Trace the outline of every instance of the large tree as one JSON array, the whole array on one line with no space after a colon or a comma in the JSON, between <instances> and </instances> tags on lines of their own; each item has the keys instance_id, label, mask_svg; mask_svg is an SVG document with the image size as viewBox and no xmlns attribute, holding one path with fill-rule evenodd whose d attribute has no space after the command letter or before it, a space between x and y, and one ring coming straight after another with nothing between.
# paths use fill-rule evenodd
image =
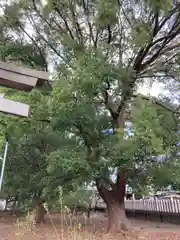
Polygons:
<instances>
[{"instance_id":1,"label":"large tree","mask_svg":"<svg viewBox=\"0 0 180 240\"><path fill-rule=\"evenodd\" d=\"M152 167L152 159L159 154L174 155L175 147L174 139L176 139L179 109L177 102L175 104L174 98L179 98L179 71L180 3L168 0L161 1L103 0L92 1L88 0L74 0L46 1L46 5L39 1L20 1L12 1L11 5L4 5L4 14L1 19L3 31L12 36L12 29L15 38L21 38L25 41L31 41L36 49L43 55L42 48L48 55L48 60L57 70L51 102L51 118L47 119L62 133L58 136L64 139L64 144L60 149L50 155L55 171L60 164L67 175L70 173L77 178L82 178L87 181L94 179L100 194L107 205L109 217L109 231L116 231L129 228L124 209L124 198L126 182L140 165L150 162ZM137 94L138 87L144 83L151 84L163 82L166 88L170 88L170 101L161 97L159 99ZM171 119L171 128L169 137L173 135L172 141L167 144L167 140L164 136L164 126L161 122L166 119ZM110 177L112 168L117 170L116 182L112 184ZM107 135L103 133L107 129L112 129L113 135ZM129 128L127 137L127 122L132 123ZM74 149L69 143L74 143Z\"/></svg>"}]
</instances>

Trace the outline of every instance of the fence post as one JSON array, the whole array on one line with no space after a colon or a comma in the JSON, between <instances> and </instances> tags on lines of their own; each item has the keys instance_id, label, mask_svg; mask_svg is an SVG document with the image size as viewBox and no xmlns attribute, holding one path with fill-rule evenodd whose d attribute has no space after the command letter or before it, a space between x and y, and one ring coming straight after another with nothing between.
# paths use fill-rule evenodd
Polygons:
<instances>
[{"instance_id":1,"label":"fence post","mask_svg":"<svg viewBox=\"0 0 180 240\"><path fill-rule=\"evenodd\" d=\"M173 214L175 211L174 205L174 201L172 197L170 199L171 206L171 210Z\"/></svg>"}]
</instances>

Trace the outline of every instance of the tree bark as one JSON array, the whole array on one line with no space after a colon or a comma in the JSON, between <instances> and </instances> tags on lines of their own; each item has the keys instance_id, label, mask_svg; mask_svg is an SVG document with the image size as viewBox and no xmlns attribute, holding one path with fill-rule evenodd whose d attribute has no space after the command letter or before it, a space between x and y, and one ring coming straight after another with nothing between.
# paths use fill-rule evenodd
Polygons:
<instances>
[{"instance_id":1,"label":"tree bark","mask_svg":"<svg viewBox=\"0 0 180 240\"><path fill-rule=\"evenodd\" d=\"M108 218L109 221L108 232L115 233L121 232L124 231L128 231L130 228L130 224L126 216L125 209L125 207L123 203L115 202L110 203L112 204L107 204Z\"/></svg>"},{"instance_id":2,"label":"tree bark","mask_svg":"<svg viewBox=\"0 0 180 240\"><path fill-rule=\"evenodd\" d=\"M32 213L30 214L31 216L30 218L32 222L36 224L45 223L45 219L46 211L43 205L44 202L40 199L37 199L33 201L32 208Z\"/></svg>"},{"instance_id":3,"label":"tree bark","mask_svg":"<svg viewBox=\"0 0 180 240\"><path fill-rule=\"evenodd\" d=\"M45 223L45 216L46 212L44 208L43 203L38 203L35 208L34 211L34 221L36 224Z\"/></svg>"},{"instance_id":4,"label":"tree bark","mask_svg":"<svg viewBox=\"0 0 180 240\"><path fill-rule=\"evenodd\" d=\"M128 231L132 228L126 216L125 209L124 196L125 198L125 191L126 181L124 172L119 173L118 175L116 184L114 184L113 188L110 190L104 185L102 180L101 179L96 181L97 187L100 195L106 204L107 208L109 225L108 226L108 232L113 233L119 233L123 231Z\"/></svg>"}]
</instances>

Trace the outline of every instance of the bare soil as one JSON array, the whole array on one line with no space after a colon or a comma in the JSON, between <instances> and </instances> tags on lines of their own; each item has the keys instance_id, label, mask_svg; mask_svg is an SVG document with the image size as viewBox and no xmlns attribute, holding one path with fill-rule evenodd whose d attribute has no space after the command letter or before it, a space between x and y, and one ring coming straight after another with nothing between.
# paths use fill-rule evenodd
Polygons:
<instances>
[{"instance_id":1,"label":"bare soil","mask_svg":"<svg viewBox=\"0 0 180 240\"><path fill-rule=\"evenodd\" d=\"M8 216L0 217L0 240L65 240L93 240L97 239L106 240L112 239L117 240L126 239L133 240L137 239L152 240L180 240L180 229L178 225L166 224L143 221L135 219L131 220L134 231L138 234L138 239L133 235L127 238L123 235L119 236L110 236L106 234L107 219L102 215L93 215L88 221L85 216L80 216L72 219L72 216L64 216L61 214L49 214L46 219L46 224L42 224L38 226L35 226L28 222L24 221L18 223L16 218Z\"/></svg>"}]
</instances>

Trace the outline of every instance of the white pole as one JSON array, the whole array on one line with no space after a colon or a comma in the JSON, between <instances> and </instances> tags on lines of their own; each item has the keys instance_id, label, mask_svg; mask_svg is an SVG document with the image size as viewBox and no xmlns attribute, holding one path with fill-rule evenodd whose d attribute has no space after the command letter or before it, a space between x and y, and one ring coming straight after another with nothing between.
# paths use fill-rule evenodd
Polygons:
<instances>
[{"instance_id":1,"label":"white pole","mask_svg":"<svg viewBox=\"0 0 180 240\"><path fill-rule=\"evenodd\" d=\"M1 170L0 181L0 192L1 192L3 180L5 167L7 154L8 149L8 145L9 145L8 141L6 140L4 153L2 166Z\"/></svg>"}]
</instances>

